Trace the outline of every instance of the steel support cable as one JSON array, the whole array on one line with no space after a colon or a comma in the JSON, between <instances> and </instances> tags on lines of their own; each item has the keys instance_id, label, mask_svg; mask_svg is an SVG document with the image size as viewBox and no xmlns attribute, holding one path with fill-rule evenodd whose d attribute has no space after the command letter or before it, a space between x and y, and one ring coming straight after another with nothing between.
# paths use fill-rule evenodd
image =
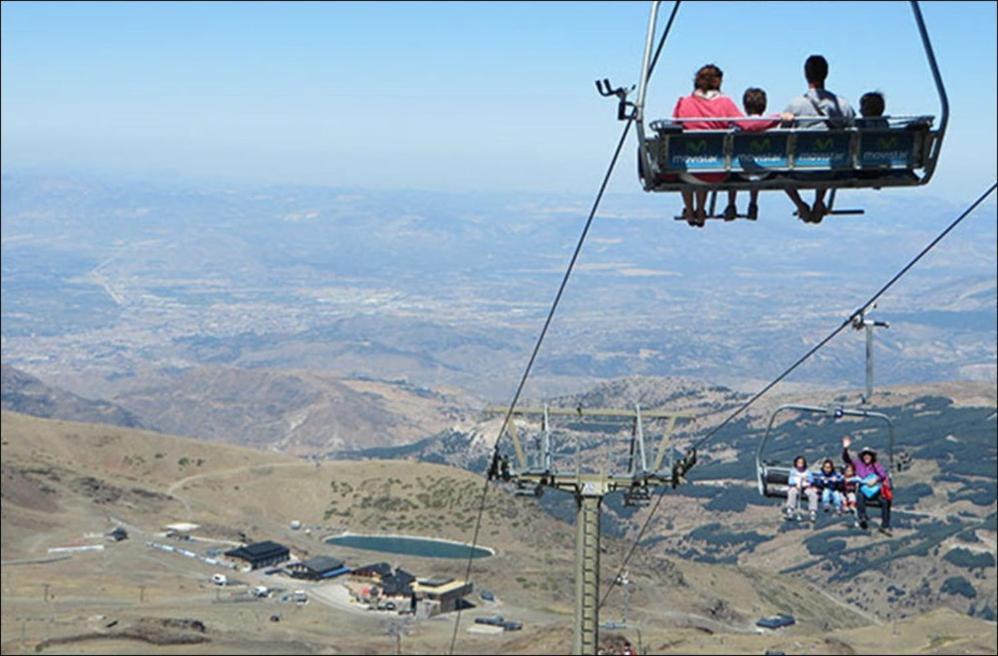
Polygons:
<instances>
[{"instance_id":1,"label":"steel support cable","mask_svg":"<svg viewBox=\"0 0 998 656\"><path fill-rule=\"evenodd\" d=\"M846 328L850 326L853 320L871 306L918 262L967 217L990 195L998 188L998 183L994 183L984 192L884 285L828 335L810 349L777 377L755 394L704 436L690 447L690 451L695 451L705 444L721 430L784 379ZM624 572L656 513L665 495L665 488L659 490L657 498L618 570L601 599L598 608L602 609L616 582Z\"/></svg>"},{"instance_id":2,"label":"steel support cable","mask_svg":"<svg viewBox=\"0 0 998 656\"><path fill-rule=\"evenodd\" d=\"M499 430L489 461L490 473L499 454L499 447L502 436L512 416L559 304L570 277L573 271L623 147L634 121L633 114L627 121L619 139L573 253L531 354ZM474 549L477 545L484 513L490 481L488 472L486 472L476 516L475 526L466 564L464 581L470 580L472 568ZM649 67L647 76L650 80L677 13L682 0L676 0ZM448 653L453 655L459 630L462 610L458 607Z\"/></svg>"}]
</instances>

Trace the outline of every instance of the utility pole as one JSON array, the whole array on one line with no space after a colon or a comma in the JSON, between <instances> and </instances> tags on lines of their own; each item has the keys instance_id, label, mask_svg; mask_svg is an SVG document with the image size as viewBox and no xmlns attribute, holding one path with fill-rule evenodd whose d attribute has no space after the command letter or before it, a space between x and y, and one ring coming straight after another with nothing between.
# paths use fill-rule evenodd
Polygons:
<instances>
[{"instance_id":1,"label":"utility pole","mask_svg":"<svg viewBox=\"0 0 998 656\"><path fill-rule=\"evenodd\" d=\"M657 411L644 411L637 405L631 410L599 408L551 408L546 405L541 408L515 409L503 429L511 437L518 466L513 470L505 457L494 460L488 476L516 484L517 496L539 496L543 488L547 487L571 493L576 501L575 588L575 630L573 644L573 654L592 655L598 651L600 559L600 507L605 496L618 491L624 494L625 505L642 506L650 502L650 488L668 485L675 487L682 475L695 462L695 451L689 454L679 462L673 463L670 455L669 470L662 470L669 447L669 437L678 419L690 418L688 414ZM558 471L554 468L550 434L551 417L585 418L592 417L608 420L628 420L632 422L628 472L585 473L581 471L578 438L573 471ZM513 420L517 417L541 417L541 452L532 458L524 450ZM648 463L645 446L643 419L666 420L666 425L653 463ZM485 412L504 415L509 408L490 406Z\"/></svg>"}]
</instances>

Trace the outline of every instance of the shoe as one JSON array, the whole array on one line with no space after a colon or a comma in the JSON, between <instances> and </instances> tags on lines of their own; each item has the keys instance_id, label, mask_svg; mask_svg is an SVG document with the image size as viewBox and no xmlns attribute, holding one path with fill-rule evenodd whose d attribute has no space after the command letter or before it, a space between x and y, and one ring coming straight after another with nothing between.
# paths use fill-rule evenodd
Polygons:
<instances>
[{"instance_id":1,"label":"shoe","mask_svg":"<svg viewBox=\"0 0 998 656\"><path fill-rule=\"evenodd\" d=\"M753 203L749 205L747 211L746 218L753 221L757 220L758 212L758 206Z\"/></svg>"},{"instance_id":2,"label":"shoe","mask_svg":"<svg viewBox=\"0 0 998 656\"><path fill-rule=\"evenodd\" d=\"M867 520L863 519L862 519L860 520L859 521L859 527L863 530L867 530L868 528L868 524Z\"/></svg>"},{"instance_id":3,"label":"shoe","mask_svg":"<svg viewBox=\"0 0 998 656\"><path fill-rule=\"evenodd\" d=\"M706 219L706 215L705 211L702 207L701 209L695 211L695 217L693 225L701 228L705 226Z\"/></svg>"},{"instance_id":4,"label":"shoe","mask_svg":"<svg viewBox=\"0 0 998 656\"><path fill-rule=\"evenodd\" d=\"M815 223L820 223L824 217L828 214L828 209L822 201L818 201L814 203L811 211L812 217L812 221Z\"/></svg>"},{"instance_id":5,"label":"shoe","mask_svg":"<svg viewBox=\"0 0 998 656\"><path fill-rule=\"evenodd\" d=\"M724 212L723 217L725 221L734 221L737 217L737 209L734 204L730 204L726 206Z\"/></svg>"},{"instance_id":6,"label":"shoe","mask_svg":"<svg viewBox=\"0 0 998 656\"><path fill-rule=\"evenodd\" d=\"M827 514L831 511L831 507L829 506L825 506L823 507L823 511L826 515Z\"/></svg>"},{"instance_id":7,"label":"shoe","mask_svg":"<svg viewBox=\"0 0 998 656\"><path fill-rule=\"evenodd\" d=\"M812 524L816 523L817 515L815 511L811 511L809 514L809 520Z\"/></svg>"},{"instance_id":8,"label":"shoe","mask_svg":"<svg viewBox=\"0 0 998 656\"><path fill-rule=\"evenodd\" d=\"M696 226L695 219L695 215L693 211L688 208L684 208L682 215L682 217L690 226L694 227Z\"/></svg>"},{"instance_id":9,"label":"shoe","mask_svg":"<svg viewBox=\"0 0 998 656\"><path fill-rule=\"evenodd\" d=\"M810 208L805 204L800 205L795 213L803 222L808 223L812 223L812 214Z\"/></svg>"},{"instance_id":10,"label":"shoe","mask_svg":"<svg viewBox=\"0 0 998 656\"><path fill-rule=\"evenodd\" d=\"M888 537L893 537L893 533L891 529L888 527L881 527L879 530L880 533Z\"/></svg>"}]
</instances>

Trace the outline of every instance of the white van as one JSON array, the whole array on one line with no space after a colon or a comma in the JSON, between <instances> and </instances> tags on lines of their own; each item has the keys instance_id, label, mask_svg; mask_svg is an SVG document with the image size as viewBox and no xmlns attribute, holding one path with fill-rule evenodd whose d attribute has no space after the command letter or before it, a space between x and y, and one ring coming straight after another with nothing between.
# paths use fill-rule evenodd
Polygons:
<instances>
[{"instance_id":1,"label":"white van","mask_svg":"<svg viewBox=\"0 0 998 656\"><path fill-rule=\"evenodd\" d=\"M269 594L269 589L265 586L260 585L255 587L250 591L254 597L261 598L266 598Z\"/></svg>"},{"instance_id":2,"label":"white van","mask_svg":"<svg viewBox=\"0 0 998 656\"><path fill-rule=\"evenodd\" d=\"M227 578L224 574L215 573L211 578L212 583L219 586L223 586L227 585Z\"/></svg>"}]
</instances>

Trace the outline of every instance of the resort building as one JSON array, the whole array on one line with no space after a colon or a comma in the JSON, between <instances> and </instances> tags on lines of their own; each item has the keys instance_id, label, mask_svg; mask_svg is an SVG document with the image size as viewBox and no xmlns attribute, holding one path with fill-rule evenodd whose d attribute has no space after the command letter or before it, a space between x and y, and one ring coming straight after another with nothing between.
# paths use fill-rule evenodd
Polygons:
<instances>
[{"instance_id":1,"label":"resort building","mask_svg":"<svg viewBox=\"0 0 998 656\"><path fill-rule=\"evenodd\" d=\"M471 593L473 589L473 584L469 582L447 578L432 578L428 579L419 579L412 587L418 601L417 606L417 612L428 616L455 611L463 601L463 597Z\"/></svg>"},{"instance_id":2,"label":"resort building","mask_svg":"<svg viewBox=\"0 0 998 656\"><path fill-rule=\"evenodd\" d=\"M327 580L350 572L350 569L344 565L343 561L327 556L316 556L305 561L292 563L287 567L293 577L311 580Z\"/></svg>"},{"instance_id":3,"label":"resort building","mask_svg":"<svg viewBox=\"0 0 998 656\"><path fill-rule=\"evenodd\" d=\"M273 541L264 541L257 543L250 544L225 552L225 556L230 558L244 561L249 565L249 569L257 569L274 565L290 560L290 553L288 548Z\"/></svg>"}]
</instances>

